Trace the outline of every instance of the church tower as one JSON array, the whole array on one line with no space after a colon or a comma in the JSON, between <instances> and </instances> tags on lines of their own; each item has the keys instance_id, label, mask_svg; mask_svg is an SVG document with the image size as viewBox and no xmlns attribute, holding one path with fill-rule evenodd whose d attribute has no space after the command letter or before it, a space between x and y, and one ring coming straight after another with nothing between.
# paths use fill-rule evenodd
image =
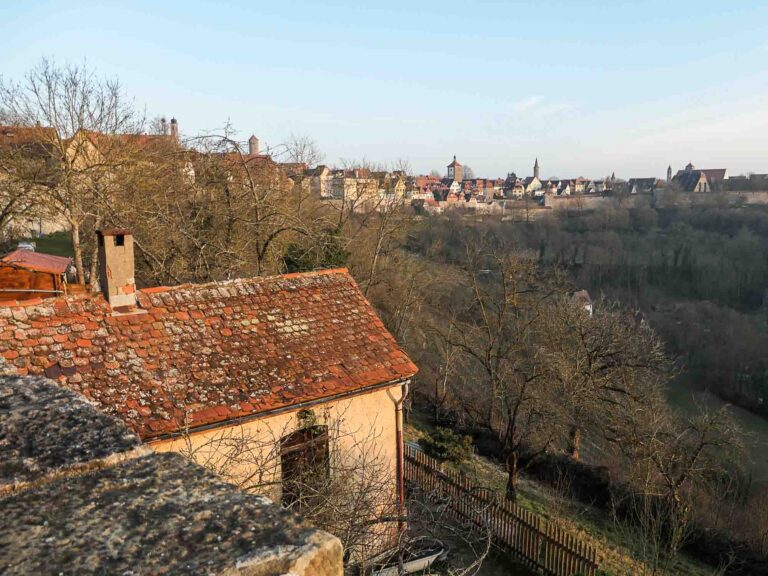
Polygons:
<instances>
[{"instance_id":1,"label":"church tower","mask_svg":"<svg viewBox=\"0 0 768 576\"><path fill-rule=\"evenodd\" d=\"M538 160L538 158L536 158L533 170L533 175L535 178L540 179L540 168Z\"/></svg>"},{"instance_id":2,"label":"church tower","mask_svg":"<svg viewBox=\"0 0 768 576\"><path fill-rule=\"evenodd\" d=\"M671 182L672 178L672 170L671 165L669 165L667 171L667 182Z\"/></svg>"}]
</instances>

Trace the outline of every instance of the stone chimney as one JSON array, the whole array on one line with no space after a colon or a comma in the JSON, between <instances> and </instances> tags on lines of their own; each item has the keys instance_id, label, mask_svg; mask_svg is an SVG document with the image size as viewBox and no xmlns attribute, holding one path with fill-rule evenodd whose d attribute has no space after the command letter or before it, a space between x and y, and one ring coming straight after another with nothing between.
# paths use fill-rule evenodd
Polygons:
<instances>
[{"instance_id":1,"label":"stone chimney","mask_svg":"<svg viewBox=\"0 0 768 576\"><path fill-rule=\"evenodd\" d=\"M179 136L178 123L175 117L171 119L170 124L171 135L174 139L178 141L179 140Z\"/></svg>"},{"instance_id":2,"label":"stone chimney","mask_svg":"<svg viewBox=\"0 0 768 576\"><path fill-rule=\"evenodd\" d=\"M113 308L120 307L130 307L136 305L136 292L134 276L134 259L133 238L130 231L118 229L97 231L100 267L100 286L105 297Z\"/></svg>"},{"instance_id":3,"label":"stone chimney","mask_svg":"<svg viewBox=\"0 0 768 576\"><path fill-rule=\"evenodd\" d=\"M259 155L259 139L253 134L248 141L249 151L249 155Z\"/></svg>"}]
</instances>

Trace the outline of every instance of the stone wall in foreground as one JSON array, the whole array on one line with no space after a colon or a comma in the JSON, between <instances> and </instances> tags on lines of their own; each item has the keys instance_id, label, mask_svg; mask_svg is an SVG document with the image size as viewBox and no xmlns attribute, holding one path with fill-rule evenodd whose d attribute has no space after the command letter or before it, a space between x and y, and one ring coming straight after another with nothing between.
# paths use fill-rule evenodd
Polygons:
<instances>
[{"instance_id":1,"label":"stone wall in foreground","mask_svg":"<svg viewBox=\"0 0 768 576\"><path fill-rule=\"evenodd\" d=\"M312 527L265 498L240 492L177 454L155 454L147 448L119 421L101 413L84 399L42 378L1 376L0 387L0 573L5 574L212 574L232 576L275 576L289 573L298 576L340 576L342 572L342 546L336 537Z\"/></svg>"}]
</instances>

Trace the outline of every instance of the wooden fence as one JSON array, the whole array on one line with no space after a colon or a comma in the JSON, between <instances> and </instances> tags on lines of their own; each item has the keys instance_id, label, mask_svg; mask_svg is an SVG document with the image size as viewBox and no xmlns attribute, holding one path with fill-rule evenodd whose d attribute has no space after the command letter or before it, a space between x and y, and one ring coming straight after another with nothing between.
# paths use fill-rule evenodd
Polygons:
<instances>
[{"instance_id":1,"label":"wooden fence","mask_svg":"<svg viewBox=\"0 0 768 576\"><path fill-rule=\"evenodd\" d=\"M595 576L597 568L596 549L536 515L485 489L473 487L467 478L459 473L440 470L439 462L412 446L405 445L405 479L423 490L446 500L449 509L458 520L471 522L481 528L490 530L497 545L512 555L517 561L546 576Z\"/></svg>"}]
</instances>

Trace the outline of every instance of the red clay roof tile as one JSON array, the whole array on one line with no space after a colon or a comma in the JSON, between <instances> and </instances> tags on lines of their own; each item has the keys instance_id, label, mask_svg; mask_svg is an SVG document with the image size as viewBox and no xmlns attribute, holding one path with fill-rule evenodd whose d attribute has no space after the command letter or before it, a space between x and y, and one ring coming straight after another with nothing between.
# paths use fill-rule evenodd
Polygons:
<instances>
[{"instance_id":1,"label":"red clay roof tile","mask_svg":"<svg viewBox=\"0 0 768 576\"><path fill-rule=\"evenodd\" d=\"M0 359L20 373L44 374L98 402L105 411L116 414L145 439L200 426L285 407L411 377L418 370L386 330L346 269L310 273L138 291L139 314L114 315L102 296L72 296L30 306L0 307L0 317L7 323L0 333ZM26 332L23 339L16 339L17 332Z\"/></svg>"}]
</instances>

